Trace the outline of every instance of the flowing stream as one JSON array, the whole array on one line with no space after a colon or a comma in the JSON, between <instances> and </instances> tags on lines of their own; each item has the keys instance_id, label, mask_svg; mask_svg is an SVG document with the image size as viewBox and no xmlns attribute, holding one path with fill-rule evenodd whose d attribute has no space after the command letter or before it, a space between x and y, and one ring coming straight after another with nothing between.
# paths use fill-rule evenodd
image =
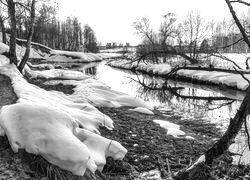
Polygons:
<instances>
[{"instance_id":1,"label":"flowing stream","mask_svg":"<svg viewBox=\"0 0 250 180\"><path fill-rule=\"evenodd\" d=\"M166 80L162 78L146 76L147 75L136 74L129 71L124 71L107 66L104 61L100 63L76 64L65 64L65 67L72 69L79 70L103 82L113 89L134 96L138 97L146 101L162 112L167 116L171 113L181 117L181 120L187 120L194 121L198 120L211 123L215 125L223 132L226 130L229 123L229 119L233 117L240 105L240 104L244 97L244 92L228 89L221 89L213 86L201 85L196 85L189 83L181 82L170 80ZM241 154L243 156L235 156L234 161L236 163L241 163L250 164L250 154L247 143L244 127L237 137L234 144L230 145L230 151Z\"/></svg>"}]
</instances>

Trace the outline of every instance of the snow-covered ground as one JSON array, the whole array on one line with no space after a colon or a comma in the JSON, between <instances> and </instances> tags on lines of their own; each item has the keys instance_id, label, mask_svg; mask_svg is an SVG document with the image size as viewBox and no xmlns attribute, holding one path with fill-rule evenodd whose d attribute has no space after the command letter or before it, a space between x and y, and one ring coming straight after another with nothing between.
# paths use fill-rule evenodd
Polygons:
<instances>
[{"instance_id":1,"label":"snow-covered ground","mask_svg":"<svg viewBox=\"0 0 250 180\"><path fill-rule=\"evenodd\" d=\"M16 104L5 106L0 110L0 135L7 135L9 141L13 151L17 152L20 149L25 149L27 152L42 155L47 161L73 173L77 175L83 175L87 167L93 172L98 168L101 171L106 162L106 157L112 157L115 159L121 159L126 155L127 151L119 142L102 137L98 129L99 125L107 127L110 130L114 128L112 119L98 110L95 106L107 106L111 107L130 106L136 108L133 110L151 114L153 108L140 99L113 90L104 84L80 72L52 69L44 71L31 71L27 65L24 69L33 77L53 78L58 78L65 81L49 81L55 84L59 83L76 85L73 95L66 95L60 92L54 91L47 91L29 83L24 79L22 75L13 64L9 64L9 60L6 56L0 55L0 73L10 77L13 87L18 99ZM8 50L7 46L2 44L0 48L2 52Z\"/></svg>"},{"instance_id":2,"label":"snow-covered ground","mask_svg":"<svg viewBox=\"0 0 250 180\"><path fill-rule=\"evenodd\" d=\"M225 86L236 88L240 90L246 90L249 84L248 83L240 74L234 73L221 72L196 70L192 70L182 69L184 70L179 70L175 73L180 76L187 77L198 80L206 82L209 82L220 85L227 85ZM113 60L108 62L108 65L114 67L127 69L140 71L152 74L159 75L167 75L171 70L171 69L170 65L166 64L147 64L143 62L138 63L136 62L132 62L125 60L117 60L115 61ZM245 77L250 80L250 74L244 74Z\"/></svg>"},{"instance_id":3,"label":"snow-covered ground","mask_svg":"<svg viewBox=\"0 0 250 180\"><path fill-rule=\"evenodd\" d=\"M149 63L147 64L143 62L133 62L121 59L119 60L112 60L107 63L109 65L113 67L128 69L129 69L146 72L149 73L153 72L151 73L158 75L163 75L169 73L171 71L171 67L170 65L161 63L162 64L151 64Z\"/></svg>"},{"instance_id":4,"label":"snow-covered ground","mask_svg":"<svg viewBox=\"0 0 250 180\"><path fill-rule=\"evenodd\" d=\"M38 48L31 48L30 54L30 58L39 59L45 59L50 62L84 62L89 63L87 62L101 61L105 59L117 57L121 57L122 55L118 53L92 53L78 52L68 51L58 50L52 49L44 45L37 43L32 42L33 45L43 48L47 49L48 52L45 52ZM17 44L16 47L17 56L20 58L24 55L26 48ZM8 46L2 43L0 43L0 52L7 52L8 50ZM18 41L24 41L26 40L18 39Z\"/></svg>"}]
</instances>

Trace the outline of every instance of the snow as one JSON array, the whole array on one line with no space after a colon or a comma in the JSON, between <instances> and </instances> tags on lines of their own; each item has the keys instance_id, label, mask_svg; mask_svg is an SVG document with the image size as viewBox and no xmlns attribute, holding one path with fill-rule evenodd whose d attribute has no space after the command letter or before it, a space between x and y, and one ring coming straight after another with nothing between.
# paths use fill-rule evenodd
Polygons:
<instances>
[{"instance_id":1,"label":"snow","mask_svg":"<svg viewBox=\"0 0 250 180\"><path fill-rule=\"evenodd\" d=\"M41 52L36 50L37 49L31 48L30 51L30 56L28 57L38 59L45 58L46 55L49 55L47 54L45 54ZM17 56L21 59L24 55L26 50L26 47L24 46L16 45L16 52Z\"/></svg>"},{"instance_id":2,"label":"snow","mask_svg":"<svg viewBox=\"0 0 250 180\"><path fill-rule=\"evenodd\" d=\"M176 138L181 137L179 136L184 136L186 133L180 130L180 126L176 124L163 120L154 120L152 121L158 124L163 128L167 130L167 135L171 135Z\"/></svg>"},{"instance_id":3,"label":"snow","mask_svg":"<svg viewBox=\"0 0 250 180\"><path fill-rule=\"evenodd\" d=\"M83 175L86 168L93 171L97 168L101 169L105 163L104 159L108 156L121 160L128 151L119 143L114 141L108 146L95 146L91 144L97 142L101 145L112 141L99 136L98 126L102 125L110 129L114 128L112 120L107 116L99 111L89 103L85 102L75 101L70 97L60 92L52 91L46 91L34 85L28 83L22 76L14 65L8 64L0 67L0 74L4 74L10 77L15 92L18 97L17 104L3 107L0 114L0 132L2 136L5 132L10 142L11 146L15 152L20 148L24 148L28 152L41 155L50 162L77 175ZM85 131L79 131L77 127L83 127ZM96 81L88 79L89 82ZM102 152L109 152L105 154ZM105 147L108 149L103 149ZM104 86L102 87L109 88Z\"/></svg>"},{"instance_id":4,"label":"snow","mask_svg":"<svg viewBox=\"0 0 250 180\"><path fill-rule=\"evenodd\" d=\"M0 66L2 66L6 64L9 64L9 60L6 56L2 55L0 55Z\"/></svg>"},{"instance_id":5,"label":"snow","mask_svg":"<svg viewBox=\"0 0 250 180\"><path fill-rule=\"evenodd\" d=\"M112 120L93 106L99 106L118 107L122 106L139 107L137 110L150 112L153 108L143 101L139 99L111 89L103 83L92 78L80 72L59 69L53 69L42 71L33 71L26 65L25 70L33 77L37 77L50 79L62 79L65 81L48 81L55 84L59 83L75 85L74 93L70 95L66 95L61 92L53 91L47 91L29 83L24 79L22 75L13 64L8 64L8 59L4 56L0 56L0 73L10 77L15 92L18 98L17 104L6 106L0 111L0 135L6 134L13 150L16 152L21 148L30 153L39 154L51 163L56 165L77 175L83 175L87 167L93 172L98 168L101 171L106 162L106 157L112 157L115 159L121 159L126 155L127 151L121 144L115 141L102 137L97 129L100 125L104 126L111 130L114 128Z\"/></svg>"},{"instance_id":6,"label":"snow","mask_svg":"<svg viewBox=\"0 0 250 180\"><path fill-rule=\"evenodd\" d=\"M41 64L33 65L32 63L28 62L26 63L29 67L43 70L44 69L54 69L54 66L51 64Z\"/></svg>"},{"instance_id":7,"label":"snow","mask_svg":"<svg viewBox=\"0 0 250 180\"><path fill-rule=\"evenodd\" d=\"M143 114L154 115L154 113L148 109L141 107L137 107L133 109L129 109L132 111L143 113Z\"/></svg>"},{"instance_id":8,"label":"snow","mask_svg":"<svg viewBox=\"0 0 250 180\"><path fill-rule=\"evenodd\" d=\"M80 81L67 80L63 81L51 81L46 84L54 84L52 85L63 83L61 84L68 85L72 85L77 86L74 88L74 92L73 94L68 96L69 98L75 102L85 103L89 103L95 106L117 107L126 106L135 107L139 107L148 109L148 111L153 109L153 107L147 104L147 103L140 99L111 89L111 88L107 86L103 83L90 77L86 78Z\"/></svg>"},{"instance_id":9,"label":"snow","mask_svg":"<svg viewBox=\"0 0 250 180\"><path fill-rule=\"evenodd\" d=\"M82 80L88 78L90 78L84 74L84 73L76 71L71 70L55 69L46 70L40 71L33 71L27 68L25 69L31 74L32 78L43 78L48 79L52 78L57 79L65 79Z\"/></svg>"},{"instance_id":10,"label":"snow","mask_svg":"<svg viewBox=\"0 0 250 180\"><path fill-rule=\"evenodd\" d=\"M191 136L185 136L185 138L191 140L195 140L195 138Z\"/></svg>"},{"instance_id":11,"label":"snow","mask_svg":"<svg viewBox=\"0 0 250 180\"><path fill-rule=\"evenodd\" d=\"M76 135L88 148L91 155L91 157L93 157L95 162L97 165L99 170L102 171L103 168L106 163L106 159L107 157L111 157L115 160L122 160L127 152L127 150L117 142L108 139L91 132L86 130L77 128L76 131Z\"/></svg>"},{"instance_id":12,"label":"snow","mask_svg":"<svg viewBox=\"0 0 250 180\"><path fill-rule=\"evenodd\" d=\"M143 71L148 73L152 73L158 75L164 75L170 72L171 70L171 66L168 64L161 63L159 64L147 64L143 62L135 62L129 61L122 59L118 60L112 60L108 62L108 66L109 65L113 67L128 69L134 69L138 71Z\"/></svg>"},{"instance_id":13,"label":"snow","mask_svg":"<svg viewBox=\"0 0 250 180\"><path fill-rule=\"evenodd\" d=\"M0 54L5 53L3 52L8 52L9 50L9 46L1 42L0 43Z\"/></svg>"},{"instance_id":14,"label":"snow","mask_svg":"<svg viewBox=\"0 0 250 180\"><path fill-rule=\"evenodd\" d=\"M45 159L54 164L77 175L83 175L87 167L94 172L97 168L87 146L78 139L73 133L73 132L77 125L73 118L64 112L49 106L34 104L20 103L15 105L4 106L1 111L0 124L5 130L5 132L10 142L10 144L14 152L18 152L18 149L24 149L30 153L42 155Z\"/></svg>"},{"instance_id":15,"label":"snow","mask_svg":"<svg viewBox=\"0 0 250 180\"><path fill-rule=\"evenodd\" d=\"M246 90L247 86L248 88L248 83L245 79L244 80L240 74L236 74L221 72L202 71L188 70L179 70L177 75L181 75L187 77L191 77L195 79L211 82L217 84L223 84L231 87L235 87L242 90ZM248 79L250 79L250 74L245 74L244 76Z\"/></svg>"},{"instance_id":16,"label":"snow","mask_svg":"<svg viewBox=\"0 0 250 180\"><path fill-rule=\"evenodd\" d=\"M161 180L162 179L161 176L161 172L157 169L153 170L150 170L152 171L142 173L139 175L140 179L151 180Z\"/></svg>"},{"instance_id":17,"label":"snow","mask_svg":"<svg viewBox=\"0 0 250 180\"><path fill-rule=\"evenodd\" d=\"M92 53L76 52L68 51L56 50L52 50L51 53L52 56L51 56L46 59L47 61L60 62L86 62L101 61L105 58L113 57L110 54L110 56L106 54L98 53Z\"/></svg>"},{"instance_id":18,"label":"snow","mask_svg":"<svg viewBox=\"0 0 250 180\"><path fill-rule=\"evenodd\" d=\"M183 69L177 71L176 74L180 76L189 77L193 79L200 80L205 82L209 82L220 85L224 85L242 90L246 90L249 84L248 83L245 79L243 79L241 75L236 73L218 72L214 71L192 70ZM114 67L127 69L140 71L157 75L167 75L171 70L171 69L170 65L166 64L146 64L142 62L139 63L135 62L130 62L126 60L117 60L115 61L113 60L108 62L108 65ZM245 77L250 80L250 74L244 74Z\"/></svg>"},{"instance_id":19,"label":"snow","mask_svg":"<svg viewBox=\"0 0 250 180\"><path fill-rule=\"evenodd\" d=\"M190 167L186 170L189 171L195 167L197 165L201 163L203 163L207 160L206 159L205 155L201 155L203 156L200 156L198 160Z\"/></svg>"}]
</instances>

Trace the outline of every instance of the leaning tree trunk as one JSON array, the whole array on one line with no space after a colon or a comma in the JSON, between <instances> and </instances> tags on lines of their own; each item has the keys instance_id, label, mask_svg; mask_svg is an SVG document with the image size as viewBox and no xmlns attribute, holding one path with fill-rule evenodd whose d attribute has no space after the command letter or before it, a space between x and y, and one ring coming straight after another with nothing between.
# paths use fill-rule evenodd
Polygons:
<instances>
[{"instance_id":1,"label":"leaning tree trunk","mask_svg":"<svg viewBox=\"0 0 250 180\"><path fill-rule=\"evenodd\" d=\"M15 63L13 64L17 65L16 46L16 25L15 8L15 2L12 1L14 0L9 0L7 1L8 5L8 12L10 19L10 23L11 33L10 37L9 52L10 63Z\"/></svg>"},{"instance_id":2,"label":"leaning tree trunk","mask_svg":"<svg viewBox=\"0 0 250 180\"><path fill-rule=\"evenodd\" d=\"M2 33L2 42L5 44L7 44L6 35L6 31L4 23L4 20L2 16L0 16L0 22Z\"/></svg>"},{"instance_id":3,"label":"leaning tree trunk","mask_svg":"<svg viewBox=\"0 0 250 180\"><path fill-rule=\"evenodd\" d=\"M214 159L215 159L222 155L229 147L232 143L239 132L241 130L242 126L249 114L250 108L250 87L248 87L245 98L244 99L239 109L234 117L235 118L230 119L230 122L227 130L221 138L209 149L204 153L205 158L205 162L202 162L210 166L212 165ZM189 177L189 175L190 171L197 167L197 166L200 162L199 163L194 166L193 166L185 171L180 172L173 178L177 180L185 179L185 177Z\"/></svg>"},{"instance_id":4,"label":"leaning tree trunk","mask_svg":"<svg viewBox=\"0 0 250 180\"><path fill-rule=\"evenodd\" d=\"M249 48L250 48L250 41L248 36L245 30L237 16L233 8L233 6L232 6L230 1L229 0L225 0L227 5L228 5L228 7L233 18L236 24L242 35L244 41L245 41Z\"/></svg>"},{"instance_id":5,"label":"leaning tree trunk","mask_svg":"<svg viewBox=\"0 0 250 180\"><path fill-rule=\"evenodd\" d=\"M34 31L35 14L35 8L36 0L33 0L31 5L30 18L30 25L27 39L26 46L26 50L21 62L19 66L18 67L18 68L21 73L25 65L29 58L31 45L31 42Z\"/></svg>"}]
</instances>

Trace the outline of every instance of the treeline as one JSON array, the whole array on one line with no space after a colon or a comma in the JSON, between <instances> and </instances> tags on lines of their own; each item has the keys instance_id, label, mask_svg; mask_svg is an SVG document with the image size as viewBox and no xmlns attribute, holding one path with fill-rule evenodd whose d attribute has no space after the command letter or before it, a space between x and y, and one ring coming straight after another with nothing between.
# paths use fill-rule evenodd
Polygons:
<instances>
[{"instance_id":1,"label":"treeline","mask_svg":"<svg viewBox=\"0 0 250 180\"><path fill-rule=\"evenodd\" d=\"M56 17L57 13L56 7L52 6L53 5L42 4L38 10L37 9L36 19L34 27L34 31L32 41L43 44L49 47L56 49L72 51L98 52L97 40L94 32L92 28L88 25L83 26L77 17L69 17L64 20L60 20ZM17 18L17 37L24 39L28 36L28 29L29 25L28 18L20 12ZM7 32L11 30L7 29Z\"/></svg>"}]
</instances>

